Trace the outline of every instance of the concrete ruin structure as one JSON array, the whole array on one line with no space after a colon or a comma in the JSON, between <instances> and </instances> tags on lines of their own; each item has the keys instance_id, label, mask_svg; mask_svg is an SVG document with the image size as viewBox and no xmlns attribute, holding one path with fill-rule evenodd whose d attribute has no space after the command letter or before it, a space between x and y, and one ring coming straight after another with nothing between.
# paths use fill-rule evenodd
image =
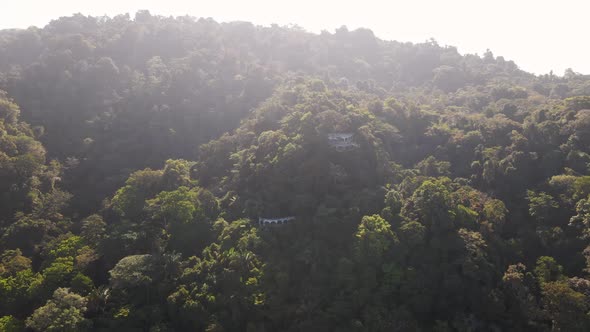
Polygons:
<instances>
[{"instance_id":1,"label":"concrete ruin structure","mask_svg":"<svg viewBox=\"0 0 590 332\"><path fill-rule=\"evenodd\" d=\"M266 225L276 225L285 224L294 220L295 220L295 216L287 216L289 217L269 218L264 218L260 217L259 220L259 225L263 226Z\"/></svg>"},{"instance_id":2,"label":"concrete ruin structure","mask_svg":"<svg viewBox=\"0 0 590 332\"><path fill-rule=\"evenodd\" d=\"M359 146L354 140L354 133L329 133L328 136L328 142L331 147L340 152L349 151L359 147Z\"/></svg>"}]
</instances>

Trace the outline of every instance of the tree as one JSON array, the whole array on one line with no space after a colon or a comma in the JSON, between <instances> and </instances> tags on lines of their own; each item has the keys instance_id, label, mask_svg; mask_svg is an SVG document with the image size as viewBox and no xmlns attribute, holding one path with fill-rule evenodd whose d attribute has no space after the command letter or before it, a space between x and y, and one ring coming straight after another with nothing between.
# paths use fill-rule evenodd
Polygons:
<instances>
[{"instance_id":1,"label":"tree","mask_svg":"<svg viewBox=\"0 0 590 332\"><path fill-rule=\"evenodd\" d=\"M312 34L298 27L259 27L247 22L219 23L211 19L160 16L143 11L134 16L94 17L79 14L54 20L43 28L0 30L0 90L0 127L0 330L231 331L405 331L588 330L590 247L588 243L590 216L590 76L569 71L563 76L530 74L491 52L464 55L433 40L415 44L381 40L366 28ZM258 218L296 216L285 224L257 225ZM350 133L342 144L334 144L332 133ZM518 262L535 263L531 270Z\"/></svg>"},{"instance_id":2,"label":"tree","mask_svg":"<svg viewBox=\"0 0 590 332\"><path fill-rule=\"evenodd\" d=\"M104 238L106 229L106 224L101 216L95 214L90 216L83 220L82 224L81 235L87 243L93 244L97 244Z\"/></svg>"},{"instance_id":3,"label":"tree","mask_svg":"<svg viewBox=\"0 0 590 332\"><path fill-rule=\"evenodd\" d=\"M563 279L562 270L563 272L563 267L556 262L552 257L544 256L538 258L536 266L534 272L536 276L539 283L541 284L549 282L556 281Z\"/></svg>"},{"instance_id":4,"label":"tree","mask_svg":"<svg viewBox=\"0 0 590 332\"><path fill-rule=\"evenodd\" d=\"M86 310L87 300L78 294L72 293L66 288L58 288L54 293L52 299L48 301L45 305L35 310L33 314L26 320L26 326L36 331L83 331L89 329L91 324L89 320L83 317Z\"/></svg>"},{"instance_id":5,"label":"tree","mask_svg":"<svg viewBox=\"0 0 590 332\"><path fill-rule=\"evenodd\" d=\"M18 332L23 330L25 326L24 325L22 321L20 321L12 316L2 316L4 317L0 317L0 330L6 332Z\"/></svg>"},{"instance_id":6,"label":"tree","mask_svg":"<svg viewBox=\"0 0 590 332\"><path fill-rule=\"evenodd\" d=\"M373 262L375 263L384 261L385 256L393 247L398 241L396 234L391 229L391 227L388 222L378 215L371 216L364 216L361 221L355 234L355 242L354 246L355 250L355 254L359 262Z\"/></svg>"},{"instance_id":7,"label":"tree","mask_svg":"<svg viewBox=\"0 0 590 332\"><path fill-rule=\"evenodd\" d=\"M572 216L569 222L569 225L575 227L580 233L582 238L586 239L586 238L590 237L590 195L585 199L581 199L576 205L576 215Z\"/></svg>"},{"instance_id":8,"label":"tree","mask_svg":"<svg viewBox=\"0 0 590 332\"><path fill-rule=\"evenodd\" d=\"M552 220L551 219L554 215L559 207L558 203L554 200L552 196L543 192L537 193L533 191L529 190L527 193L527 199L529 202L529 214L539 222L542 223Z\"/></svg>"},{"instance_id":9,"label":"tree","mask_svg":"<svg viewBox=\"0 0 590 332\"><path fill-rule=\"evenodd\" d=\"M447 187L445 177L440 180L425 180L413 194L404 208L404 214L422 223L433 231L445 231L451 229L454 224L454 218L452 210L450 193Z\"/></svg>"},{"instance_id":10,"label":"tree","mask_svg":"<svg viewBox=\"0 0 590 332\"><path fill-rule=\"evenodd\" d=\"M154 279L155 269L153 255L135 255L133 256L128 256L120 260L110 272L110 283L115 288L128 289L130 288L145 287L152 283Z\"/></svg>"},{"instance_id":11,"label":"tree","mask_svg":"<svg viewBox=\"0 0 590 332\"><path fill-rule=\"evenodd\" d=\"M590 327L590 318L587 313L589 308L588 301L584 294L574 291L564 282L547 282L542 285L543 303L545 309L552 322L553 331L587 331Z\"/></svg>"}]
</instances>

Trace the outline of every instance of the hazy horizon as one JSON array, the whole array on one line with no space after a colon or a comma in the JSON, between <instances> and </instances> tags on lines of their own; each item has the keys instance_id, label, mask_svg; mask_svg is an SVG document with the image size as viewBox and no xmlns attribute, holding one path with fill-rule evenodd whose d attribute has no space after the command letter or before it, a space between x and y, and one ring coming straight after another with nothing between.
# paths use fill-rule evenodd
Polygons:
<instances>
[{"instance_id":1,"label":"hazy horizon","mask_svg":"<svg viewBox=\"0 0 590 332\"><path fill-rule=\"evenodd\" d=\"M98 3L89 1L56 0L48 4L41 4L33 0L23 0L10 5L10 9L0 13L0 29L14 28L43 27L52 20L77 13L94 16L112 16L128 13L132 16L139 10L149 10L153 15L210 17L220 22L240 20L266 26L275 23L281 25L295 24L311 32L318 33L323 30L332 31L345 24L350 30L362 27L372 30L380 39L418 43L434 38L439 44L456 46L461 53L483 54L488 48L496 55L514 61L521 69L537 74L545 74L553 70L555 74L562 75L565 69L571 68L576 72L590 75L590 46L582 41L586 30L584 17L590 6L580 1L566 0L558 4L551 2L526 0L515 3L504 0L489 3L481 1L455 0L443 3L429 0L407 1L385 5L381 1L369 0L353 4L330 0L321 2L306 0L282 3L265 0L254 0L247 3L222 0L211 2L198 1L191 3L175 0L163 2L153 1L121 1L105 0Z\"/></svg>"}]
</instances>

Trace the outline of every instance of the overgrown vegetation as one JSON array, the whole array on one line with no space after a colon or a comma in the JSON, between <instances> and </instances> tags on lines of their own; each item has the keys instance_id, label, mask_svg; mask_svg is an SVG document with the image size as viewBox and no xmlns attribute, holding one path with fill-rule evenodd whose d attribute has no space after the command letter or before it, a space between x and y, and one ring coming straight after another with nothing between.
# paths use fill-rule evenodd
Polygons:
<instances>
[{"instance_id":1,"label":"overgrown vegetation","mask_svg":"<svg viewBox=\"0 0 590 332\"><path fill-rule=\"evenodd\" d=\"M95 18L78 15L57 19L44 28L0 31L0 89L0 145L0 331L590 331L590 77L568 70L564 76L534 76L488 51L484 56L458 54L457 49L432 42L417 44L382 41L365 29L315 35L295 28L258 27L246 22L223 23L186 17L166 18L140 12L134 17ZM355 143L338 152L328 138L333 133L351 133ZM290 223L260 227L258 219L296 216Z\"/></svg>"}]
</instances>

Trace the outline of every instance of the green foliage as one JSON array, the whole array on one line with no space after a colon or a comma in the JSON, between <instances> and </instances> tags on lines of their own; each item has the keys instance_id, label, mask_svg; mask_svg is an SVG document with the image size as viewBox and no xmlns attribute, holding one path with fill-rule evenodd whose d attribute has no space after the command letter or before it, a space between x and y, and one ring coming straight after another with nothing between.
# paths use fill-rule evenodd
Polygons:
<instances>
[{"instance_id":1,"label":"green foliage","mask_svg":"<svg viewBox=\"0 0 590 332\"><path fill-rule=\"evenodd\" d=\"M251 229L246 221L237 221L230 224L225 224L216 242L203 250L202 258L193 259L191 266L186 269L182 277L182 283L176 291L168 297L168 302L175 310L181 320L176 324L184 329L191 328L211 329L214 324L217 328L235 330L243 327L255 317L259 315L259 310L265 305L265 295L261 286L263 278L263 264L257 253L262 242L255 229ZM208 317L217 317L214 323L206 324Z\"/></svg>"},{"instance_id":2,"label":"green foliage","mask_svg":"<svg viewBox=\"0 0 590 332\"><path fill-rule=\"evenodd\" d=\"M54 248L51 249L48 254L48 259L51 261L61 257L75 257L77 253L84 245L83 239L79 236L71 236L57 243Z\"/></svg>"},{"instance_id":3,"label":"green foliage","mask_svg":"<svg viewBox=\"0 0 590 332\"><path fill-rule=\"evenodd\" d=\"M564 76L527 74L512 63L487 51L483 56L459 54L456 48L431 41L415 44L380 40L367 28L312 34L295 27L260 27L244 22L218 23L210 19L161 17L140 10L133 19L128 15L100 18L77 15L54 20L44 28L0 31L0 90L0 122L0 330L77 331L433 331L588 331L590 281L586 279L590 260L590 77L568 70ZM259 225L260 218L287 218L287 224Z\"/></svg>"},{"instance_id":4,"label":"green foliage","mask_svg":"<svg viewBox=\"0 0 590 332\"><path fill-rule=\"evenodd\" d=\"M454 214L452 210L450 193L448 187L448 179L443 178L439 180L427 180L422 183L413 194L409 201L411 205L407 206L406 210L407 214L435 231L439 230L443 231L452 228L454 223ZM409 206L411 206L412 211L407 211Z\"/></svg>"},{"instance_id":5,"label":"green foliage","mask_svg":"<svg viewBox=\"0 0 590 332\"><path fill-rule=\"evenodd\" d=\"M371 216L364 216L361 221L355 234L356 239L354 244L355 254L359 262L380 262L384 257L384 256L398 241L396 234L391 229L389 223L378 215Z\"/></svg>"},{"instance_id":6,"label":"green foliage","mask_svg":"<svg viewBox=\"0 0 590 332\"><path fill-rule=\"evenodd\" d=\"M23 322L17 319L12 316L2 316L4 317L0 317L0 331L7 332L18 332L23 330L24 326Z\"/></svg>"},{"instance_id":7,"label":"green foliage","mask_svg":"<svg viewBox=\"0 0 590 332\"><path fill-rule=\"evenodd\" d=\"M97 215L91 215L82 222L81 235L84 239L86 243L94 244L98 244L102 240L105 235L106 228L106 224L101 216Z\"/></svg>"},{"instance_id":8,"label":"green foliage","mask_svg":"<svg viewBox=\"0 0 590 332\"><path fill-rule=\"evenodd\" d=\"M399 232L401 241L406 244L412 247L421 244L424 240L426 230L424 226L418 222L414 221L406 223L400 227Z\"/></svg>"},{"instance_id":9,"label":"green foliage","mask_svg":"<svg viewBox=\"0 0 590 332\"><path fill-rule=\"evenodd\" d=\"M566 98L565 101L565 107L569 110L577 111L585 109L590 109L590 96L577 96L575 97Z\"/></svg>"},{"instance_id":10,"label":"green foliage","mask_svg":"<svg viewBox=\"0 0 590 332\"><path fill-rule=\"evenodd\" d=\"M21 250L18 249L14 250L7 250L2 253L0 264L0 276L9 275L13 275L21 271L26 270L31 268L32 261L28 258L22 255Z\"/></svg>"},{"instance_id":11,"label":"green foliage","mask_svg":"<svg viewBox=\"0 0 590 332\"><path fill-rule=\"evenodd\" d=\"M434 176L432 177L441 176L445 176L449 175L450 163L442 161L437 161L433 156L429 156L429 157L418 163L416 167L420 172L422 174L426 176Z\"/></svg>"},{"instance_id":12,"label":"green foliage","mask_svg":"<svg viewBox=\"0 0 590 332\"><path fill-rule=\"evenodd\" d=\"M572 289L564 282L547 282L542 285L543 303L545 309L552 322L552 329L558 331L587 331L590 327L590 318L588 315L589 306L587 296Z\"/></svg>"},{"instance_id":13,"label":"green foliage","mask_svg":"<svg viewBox=\"0 0 590 332\"><path fill-rule=\"evenodd\" d=\"M495 199L491 199L493 200L485 201L483 209L483 213L487 221L488 221L493 225L499 229L501 229L506 220L506 218L508 211L505 205L502 201Z\"/></svg>"},{"instance_id":14,"label":"green foliage","mask_svg":"<svg viewBox=\"0 0 590 332\"><path fill-rule=\"evenodd\" d=\"M94 286L93 282L91 278L81 273L77 273L72 279L71 284L71 290L79 294L85 295L89 293L93 290Z\"/></svg>"},{"instance_id":15,"label":"green foliage","mask_svg":"<svg viewBox=\"0 0 590 332\"><path fill-rule=\"evenodd\" d=\"M155 266L151 255L135 255L133 256L128 256L120 260L110 272L109 270L111 285L115 288L132 288L149 285L153 281L153 277Z\"/></svg>"},{"instance_id":16,"label":"green foliage","mask_svg":"<svg viewBox=\"0 0 590 332\"><path fill-rule=\"evenodd\" d=\"M65 288L58 288L53 295L53 299L49 300L45 305L35 310L31 316L26 321L27 327L35 331L83 331L90 327L90 321L84 318L87 302L85 298L77 294L71 292Z\"/></svg>"},{"instance_id":17,"label":"green foliage","mask_svg":"<svg viewBox=\"0 0 590 332\"><path fill-rule=\"evenodd\" d=\"M563 278L562 271L563 273L563 267L557 264L554 258L546 256L543 256L538 258L534 272L540 284L559 280Z\"/></svg>"},{"instance_id":18,"label":"green foliage","mask_svg":"<svg viewBox=\"0 0 590 332\"><path fill-rule=\"evenodd\" d=\"M116 211L129 218L133 218L138 216L144 208L145 200L150 197L156 194L161 186L162 171L155 171L148 169L147 169L133 173L126 182L125 186L119 189L112 199L112 205Z\"/></svg>"},{"instance_id":19,"label":"green foliage","mask_svg":"<svg viewBox=\"0 0 590 332\"><path fill-rule=\"evenodd\" d=\"M176 223L185 224L193 221L194 215L197 209L194 205L198 203L196 191L191 191L186 187L179 187L177 190L169 192L162 192L157 195L155 199L146 201L147 204L147 208L153 211L153 218L164 220L164 223Z\"/></svg>"},{"instance_id":20,"label":"green foliage","mask_svg":"<svg viewBox=\"0 0 590 332\"><path fill-rule=\"evenodd\" d=\"M558 203L554 200L552 196L547 194L543 192L538 193L529 190L527 193L527 199L529 203L529 214L534 218L540 222L543 222L551 218L559 207Z\"/></svg>"},{"instance_id":21,"label":"green foliage","mask_svg":"<svg viewBox=\"0 0 590 332\"><path fill-rule=\"evenodd\" d=\"M42 271L43 283L41 288L46 295L47 291L51 292L59 287L63 287L67 286L73 276L74 268L74 257L59 257L54 261L46 268Z\"/></svg>"},{"instance_id":22,"label":"green foliage","mask_svg":"<svg viewBox=\"0 0 590 332\"><path fill-rule=\"evenodd\" d=\"M578 229L581 234L583 238L590 238L590 195L585 199L581 199L576 205L576 215L572 216L570 220L569 225L574 227Z\"/></svg>"}]
</instances>

